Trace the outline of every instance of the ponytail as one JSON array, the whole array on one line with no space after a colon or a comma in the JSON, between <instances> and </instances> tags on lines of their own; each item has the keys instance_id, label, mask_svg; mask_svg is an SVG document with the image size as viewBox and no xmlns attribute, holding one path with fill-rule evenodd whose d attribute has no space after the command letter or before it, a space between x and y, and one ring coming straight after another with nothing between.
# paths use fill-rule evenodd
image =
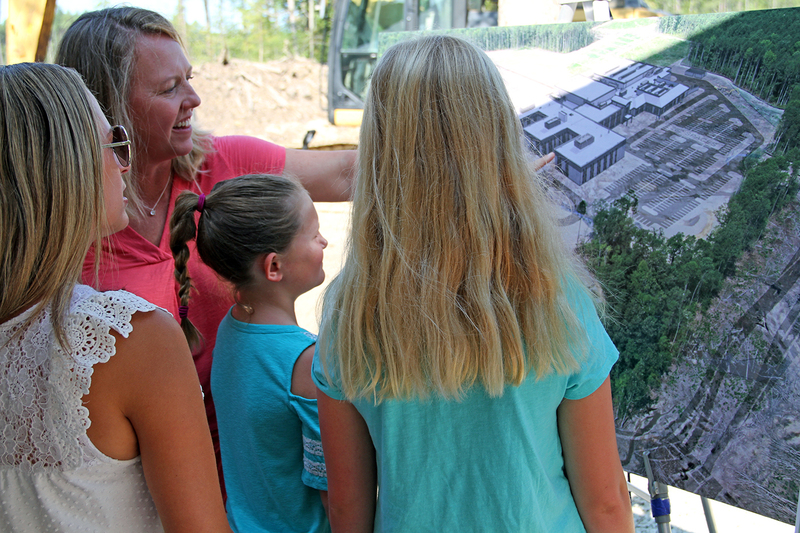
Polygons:
<instances>
[{"instance_id":1,"label":"ponytail","mask_svg":"<svg viewBox=\"0 0 800 533\"><path fill-rule=\"evenodd\" d=\"M187 268L190 253L186 242L196 239L196 252L204 263L238 290L252 282L252 268L258 256L274 252L283 253L289 247L300 226L296 205L299 195L307 194L300 183L292 177L259 174L241 176L217 183L207 197L188 191L182 192L177 198L170 223L170 245L175 265L175 278L179 285L179 312L181 326L192 350L202 343L202 336L188 318L188 306L193 286ZM195 210L200 211L200 218L195 223Z\"/></svg>"},{"instance_id":2,"label":"ponytail","mask_svg":"<svg viewBox=\"0 0 800 533\"><path fill-rule=\"evenodd\" d=\"M179 314L181 327L192 351L200 347L202 343L202 335L188 318L188 306L193 285L188 272L188 264L190 253L187 242L196 238L197 230L194 215L195 210L202 212L205 201L205 195L198 195L190 191L184 191L178 196L170 222L170 246L174 259L175 268L174 275L179 285Z\"/></svg>"}]
</instances>

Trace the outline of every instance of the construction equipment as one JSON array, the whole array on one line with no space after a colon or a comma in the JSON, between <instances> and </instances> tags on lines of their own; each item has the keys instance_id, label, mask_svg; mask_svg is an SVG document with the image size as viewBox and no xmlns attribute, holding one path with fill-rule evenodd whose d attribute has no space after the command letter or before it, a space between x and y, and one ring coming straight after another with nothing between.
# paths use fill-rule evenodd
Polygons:
<instances>
[{"instance_id":1,"label":"construction equipment","mask_svg":"<svg viewBox=\"0 0 800 533\"><path fill-rule=\"evenodd\" d=\"M334 0L328 59L328 120L335 125L360 125L363 112L363 101L370 77L377 60L379 34L386 32L425 30L444 30L457 28L520 25L556 22L562 5L556 0L501 0L497 1L487 0ZM636 18L657 15L640 0L610 0L611 18ZM573 21L586 20L582 6L578 5Z\"/></svg>"}]
</instances>

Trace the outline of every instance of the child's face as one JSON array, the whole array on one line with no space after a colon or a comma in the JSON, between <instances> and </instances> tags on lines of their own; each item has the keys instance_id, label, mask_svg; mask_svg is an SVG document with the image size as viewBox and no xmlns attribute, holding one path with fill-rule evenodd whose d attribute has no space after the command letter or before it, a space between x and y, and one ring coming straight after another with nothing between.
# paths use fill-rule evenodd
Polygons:
<instances>
[{"instance_id":1,"label":"child's face","mask_svg":"<svg viewBox=\"0 0 800 533\"><path fill-rule=\"evenodd\" d=\"M283 280L293 286L297 295L304 293L324 282L325 274L323 268L323 251L329 242L320 234L318 216L313 203L307 193L300 193L298 211L301 225L298 231L287 250L281 255L284 268L284 275Z\"/></svg>"}]
</instances>

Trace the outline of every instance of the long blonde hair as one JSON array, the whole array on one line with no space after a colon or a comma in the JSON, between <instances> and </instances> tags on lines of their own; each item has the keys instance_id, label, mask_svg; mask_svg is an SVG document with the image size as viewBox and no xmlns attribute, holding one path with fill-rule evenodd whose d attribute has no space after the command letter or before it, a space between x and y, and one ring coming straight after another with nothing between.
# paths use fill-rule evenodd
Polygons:
<instances>
[{"instance_id":1,"label":"long blonde hair","mask_svg":"<svg viewBox=\"0 0 800 533\"><path fill-rule=\"evenodd\" d=\"M59 342L66 347L62 319L68 308L73 288L79 279L84 258L94 237L96 245L105 230L103 191L103 163L98 123L91 106L89 93L76 72L56 65L23 63L0 68L0 212L0 321L5 321L38 303L31 320L44 305L51 305L54 330Z\"/></svg>"},{"instance_id":2,"label":"long blonde hair","mask_svg":"<svg viewBox=\"0 0 800 533\"><path fill-rule=\"evenodd\" d=\"M145 35L163 35L183 45L177 30L168 20L156 12L134 7L117 7L84 13L69 27L61 41L56 56L56 63L76 69L83 77L87 85L98 100L109 122L125 126L135 145L138 135L130 116L128 107L131 87L136 67L136 42L139 37ZM193 128L192 138L193 148L190 154L172 159L172 168L176 175L187 181L192 181L212 146L209 133ZM136 216L144 216L144 206L141 200L137 177L140 173L138 159L134 157L131 170L123 175L130 214Z\"/></svg>"},{"instance_id":3,"label":"long blonde hair","mask_svg":"<svg viewBox=\"0 0 800 533\"><path fill-rule=\"evenodd\" d=\"M459 38L437 35L400 43L387 50L373 73L360 134L358 171L347 254L342 271L325 292L320 339L322 363L329 376L337 374L346 398L372 397L376 401L392 398L425 398L432 393L455 399L477 382L492 396L501 395L506 385L519 385L532 369L538 378L552 372L567 373L579 367L573 350L581 348L581 329L565 292L572 287L585 290L576 279L580 266L560 241L544 185L530 166L530 156L523 146L521 126L500 75L491 60L477 47Z\"/></svg>"}]
</instances>

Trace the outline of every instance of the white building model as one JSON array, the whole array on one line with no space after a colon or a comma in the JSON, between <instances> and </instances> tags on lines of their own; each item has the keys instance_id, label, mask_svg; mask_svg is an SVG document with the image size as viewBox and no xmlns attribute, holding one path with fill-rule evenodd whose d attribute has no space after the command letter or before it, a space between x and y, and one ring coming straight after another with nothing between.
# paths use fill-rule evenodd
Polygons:
<instances>
[{"instance_id":1,"label":"white building model","mask_svg":"<svg viewBox=\"0 0 800 533\"><path fill-rule=\"evenodd\" d=\"M644 111L659 116L682 101L690 88L682 84L669 80L671 69L638 62L590 77L577 76L558 86L559 90L548 103L525 111L520 116L524 131L532 147L541 153L555 152L557 165L566 176L578 185L582 185L624 157L626 138L610 130Z\"/></svg>"}]
</instances>

